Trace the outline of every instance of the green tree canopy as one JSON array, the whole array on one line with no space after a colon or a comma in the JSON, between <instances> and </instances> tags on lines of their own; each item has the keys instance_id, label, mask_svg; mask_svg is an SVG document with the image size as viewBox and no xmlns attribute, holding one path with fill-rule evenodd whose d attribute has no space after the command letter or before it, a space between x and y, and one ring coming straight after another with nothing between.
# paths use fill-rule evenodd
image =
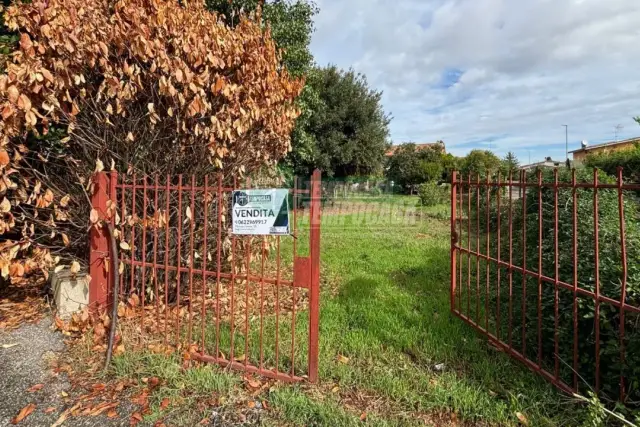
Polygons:
<instances>
[{"instance_id":1,"label":"green tree canopy","mask_svg":"<svg viewBox=\"0 0 640 427\"><path fill-rule=\"evenodd\" d=\"M515 173L519 168L519 162L516 156L513 152L509 151L501 161L500 167L500 171L503 177L508 177L509 173Z\"/></svg>"},{"instance_id":2,"label":"green tree canopy","mask_svg":"<svg viewBox=\"0 0 640 427\"><path fill-rule=\"evenodd\" d=\"M313 17L318 11L314 2L305 0L276 0L265 2L261 0L206 0L207 7L223 15L226 23L231 26L238 25L240 13L253 13L259 4L263 3L262 22L271 26L272 36L277 47L282 50L283 58L283 63L291 74L295 76L301 76L307 73L313 62L313 57L309 47L312 34L314 30Z\"/></svg>"},{"instance_id":3,"label":"green tree canopy","mask_svg":"<svg viewBox=\"0 0 640 427\"><path fill-rule=\"evenodd\" d=\"M416 185L428 182L435 182L442 179L445 169L445 165L449 165L452 156L445 154L441 147L437 146L424 149L418 149L415 143L407 143L400 146L389 160L388 164L387 177L395 183L401 186L406 190L412 191Z\"/></svg>"},{"instance_id":4,"label":"green tree canopy","mask_svg":"<svg viewBox=\"0 0 640 427\"><path fill-rule=\"evenodd\" d=\"M308 113L299 119L299 128L294 131L293 152L288 160L298 174L307 175L315 168L320 168L330 176L343 177L351 175L367 175L382 172L385 152L389 145L388 138L390 117L384 113L381 103L381 92L370 89L365 76L351 70L345 71L333 66L321 68L313 68L307 76L308 97L304 100L310 102Z\"/></svg>"},{"instance_id":5,"label":"green tree canopy","mask_svg":"<svg viewBox=\"0 0 640 427\"><path fill-rule=\"evenodd\" d=\"M481 150L477 149L471 151L467 156L461 159L460 166L461 173L465 176L480 177L486 177L488 174L497 172L501 164L501 160L492 152L488 150Z\"/></svg>"}]
</instances>

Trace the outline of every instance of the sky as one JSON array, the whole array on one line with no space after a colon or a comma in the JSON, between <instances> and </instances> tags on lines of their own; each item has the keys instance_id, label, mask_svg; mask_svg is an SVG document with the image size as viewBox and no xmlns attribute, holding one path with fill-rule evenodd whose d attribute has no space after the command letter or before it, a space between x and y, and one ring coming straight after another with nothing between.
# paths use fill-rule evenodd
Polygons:
<instances>
[{"instance_id":1,"label":"sky","mask_svg":"<svg viewBox=\"0 0 640 427\"><path fill-rule=\"evenodd\" d=\"M619 139L640 136L640 126L632 120L640 114L640 0L315 0L320 10L316 18L311 48L318 65L333 64L365 74L371 87L383 91L383 109L393 117L390 127L392 143L444 141L449 152L460 156L475 148L491 149L501 156L513 150L522 164L548 157L565 160L565 123L568 127L570 150L579 148L583 139L591 144L614 140L617 125Z\"/></svg>"}]
</instances>

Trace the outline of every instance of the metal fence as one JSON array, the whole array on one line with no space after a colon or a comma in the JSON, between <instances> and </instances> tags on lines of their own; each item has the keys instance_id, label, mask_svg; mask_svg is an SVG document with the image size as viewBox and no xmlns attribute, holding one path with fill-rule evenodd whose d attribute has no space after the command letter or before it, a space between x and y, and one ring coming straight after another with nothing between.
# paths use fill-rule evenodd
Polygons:
<instances>
[{"instance_id":1,"label":"metal fence","mask_svg":"<svg viewBox=\"0 0 640 427\"><path fill-rule=\"evenodd\" d=\"M318 362L320 199L320 172L316 170L309 181L295 180L294 188L290 189L292 224L291 236L242 236L231 233L231 202L233 190L253 187L249 178L240 185L234 177L227 180L221 175L203 178L200 182L193 176L142 177L114 172L95 174L92 205L101 218L112 223L121 241L119 283L113 283L108 272L108 242L105 233L93 226L91 232L90 276L90 303L92 307L106 307L112 300L112 292L117 289L121 300L137 305L140 324L136 329L142 343L150 348L167 347L189 351L192 358L287 381L317 380Z\"/></svg>"},{"instance_id":2,"label":"metal fence","mask_svg":"<svg viewBox=\"0 0 640 427\"><path fill-rule=\"evenodd\" d=\"M640 345L640 328L635 327L640 320L640 245L638 197L640 185L623 182L622 171L613 179L598 171L555 170L551 171L515 172L506 177L478 178L453 174L451 200L451 277L450 300L452 312L487 337L494 345L566 392L578 392L592 389L608 397L628 403L639 401L640 373L637 368Z\"/></svg>"}]
</instances>

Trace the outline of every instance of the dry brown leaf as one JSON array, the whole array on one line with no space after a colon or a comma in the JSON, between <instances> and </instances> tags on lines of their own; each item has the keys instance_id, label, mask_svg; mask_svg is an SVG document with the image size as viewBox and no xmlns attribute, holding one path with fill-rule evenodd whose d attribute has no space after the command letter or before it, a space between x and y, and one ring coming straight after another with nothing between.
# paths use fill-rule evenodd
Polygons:
<instances>
[{"instance_id":1,"label":"dry brown leaf","mask_svg":"<svg viewBox=\"0 0 640 427\"><path fill-rule=\"evenodd\" d=\"M360 414L360 419L361 421L365 421L367 418L367 414L366 412L362 412L361 416Z\"/></svg>"},{"instance_id":2,"label":"dry brown leaf","mask_svg":"<svg viewBox=\"0 0 640 427\"><path fill-rule=\"evenodd\" d=\"M343 364L347 364L349 362L349 358L346 357L346 356L339 354L337 358L338 361Z\"/></svg>"},{"instance_id":3,"label":"dry brown leaf","mask_svg":"<svg viewBox=\"0 0 640 427\"><path fill-rule=\"evenodd\" d=\"M73 261L71 265L70 270L72 274L77 274L80 270L80 265L77 261Z\"/></svg>"},{"instance_id":4,"label":"dry brown leaf","mask_svg":"<svg viewBox=\"0 0 640 427\"><path fill-rule=\"evenodd\" d=\"M50 407L46 408L43 412L46 414L52 413L52 412L56 411L57 408L55 407Z\"/></svg>"},{"instance_id":5,"label":"dry brown leaf","mask_svg":"<svg viewBox=\"0 0 640 427\"><path fill-rule=\"evenodd\" d=\"M142 415L138 412L136 412L132 414L130 420L130 425L133 426L137 425L137 424L143 420L143 419Z\"/></svg>"},{"instance_id":6,"label":"dry brown leaf","mask_svg":"<svg viewBox=\"0 0 640 427\"><path fill-rule=\"evenodd\" d=\"M522 425L528 425L528 420L526 416L520 412L516 412L515 414L518 419Z\"/></svg>"},{"instance_id":7,"label":"dry brown leaf","mask_svg":"<svg viewBox=\"0 0 640 427\"><path fill-rule=\"evenodd\" d=\"M118 417L118 413L113 409L111 409L111 410L106 413L108 414L106 414L108 418L116 418Z\"/></svg>"},{"instance_id":8,"label":"dry brown leaf","mask_svg":"<svg viewBox=\"0 0 640 427\"><path fill-rule=\"evenodd\" d=\"M11 423L15 425L19 423L27 417L36 409L36 405L32 403L31 403L26 406L22 408L18 414L11 421Z\"/></svg>"},{"instance_id":9,"label":"dry brown leaf","mask_svg":"<svg viewBox=\"0 0 640 427\"><path fill-rule=\"evenodd\" d=\"M37 384L27 389L27 392L31 393L36 392L40 390L44 387L44 384Z\"/></svg>"},{"instance_id":10,"label":"dry brown leaf","mask_svg":"<svg viewBox=\"0 0 640 427\"><path fill-rule=\"evenodd\" d=\"M120 246L121 249L127 251L131 249L129 245L126 241L121 241L119 246Z\"/></svg>"},{"instance_id":11,"label":"dry brown leaf","mask_svg":"<svg viewBox=\"0 0 640 427\"><path fill-rule=\"evenodd\" d=\"M165 409L170 405L170 401L169 398L163 398L160 404L160 409L164 410Z\"/></svg>"},{"instance_id":12,"label":"dry brown leaf","mask_svg":"<svg viewBox=\"0 0 640 427\"><path fill-rule=\"evenodd\" d=\"M9 156L7 152L4 148L0 148L0 166L5 166L9 164L10 160Z\"/></svg>"}]
</instances>

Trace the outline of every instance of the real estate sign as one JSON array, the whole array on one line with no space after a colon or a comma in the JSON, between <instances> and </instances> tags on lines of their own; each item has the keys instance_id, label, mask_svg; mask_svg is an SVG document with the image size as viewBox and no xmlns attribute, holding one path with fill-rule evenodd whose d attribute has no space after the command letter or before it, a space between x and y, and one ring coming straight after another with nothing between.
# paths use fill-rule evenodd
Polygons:
<instances>
[{"instance_id":1,"label":"real estate sign","mask_svg":"<svg viewBox=\"0 0 640 427\"><path fill-rule=\"evenodd\" d=\"M233 191L232 206L232 233L242 235L285 235L289 234L289 228L288 189L246 189Z\"/></svg>"}]
</instances>

